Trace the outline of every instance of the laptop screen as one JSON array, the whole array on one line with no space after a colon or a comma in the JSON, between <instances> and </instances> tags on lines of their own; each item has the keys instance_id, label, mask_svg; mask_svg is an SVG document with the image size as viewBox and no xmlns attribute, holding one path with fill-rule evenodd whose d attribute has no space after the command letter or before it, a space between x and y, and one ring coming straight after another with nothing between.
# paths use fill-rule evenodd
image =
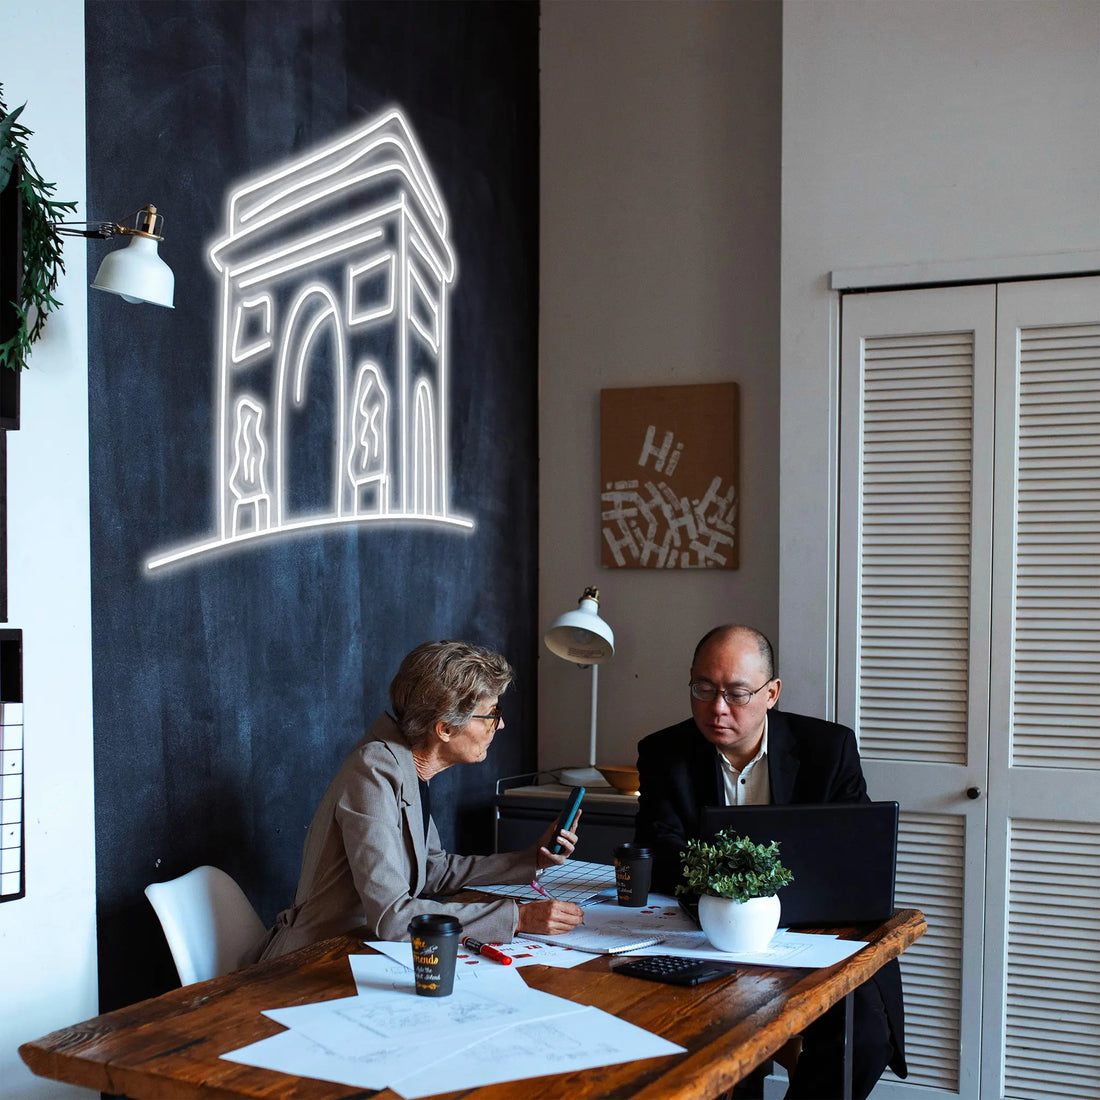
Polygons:
<instances>
[{"instance_id":1,"label":"laptop screen","mask_svg":"<svg viewBox=\"0 0 1100 1100\"><path fill-rule=\"evenodd\" d=\"M809 925L820 926L879 923L893 915L899 805L895 802L796 805L736 806L703 806L700 819L700 837L710 842L719 831L728 829L761 845L778 840L781 863L795 875L792 883L779 891L782 926Z\"/></svg>"}]
</instances>

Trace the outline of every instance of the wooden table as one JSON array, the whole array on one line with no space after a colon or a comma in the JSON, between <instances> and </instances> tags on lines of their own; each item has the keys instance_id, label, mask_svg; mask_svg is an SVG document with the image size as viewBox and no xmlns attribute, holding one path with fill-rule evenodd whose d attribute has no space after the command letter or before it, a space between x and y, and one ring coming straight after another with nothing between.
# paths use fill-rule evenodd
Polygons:
<instances>
[{"instance_id":1,"label":"wooden table","mask_svg":"<svg viewBox=\"0 0 1100 1100\"><path fill-rule=\"evenodd\" d=\"M612 975L607 957L597 957L571 970L532 965L521 971L530 986L601 1008L688 1048L686 1053L523 1081L524 1100L638 1097L653 1100L703 1100L721 1095L923 934L927 927L920 911L905 909L877 928L840 930L844 938L866 939L868 946L834 967L815 971L741 966L737 977L687 989ZM38 1075L139 1100L238 1097L332 1100L377 1096L381 1100L394 1100L390 1089L377 1093L220 1060L220 1055L283 1030L260 1013L261 1009L326 1000L355 993L346 955L367 950L354 938L342 937L316 944L284 957L169 993L55 1032L19 1047L24 1062ZM445 1094L486 1100L511 1100L517 1095L514 1082Z\"/></svg>"}]
</instances>

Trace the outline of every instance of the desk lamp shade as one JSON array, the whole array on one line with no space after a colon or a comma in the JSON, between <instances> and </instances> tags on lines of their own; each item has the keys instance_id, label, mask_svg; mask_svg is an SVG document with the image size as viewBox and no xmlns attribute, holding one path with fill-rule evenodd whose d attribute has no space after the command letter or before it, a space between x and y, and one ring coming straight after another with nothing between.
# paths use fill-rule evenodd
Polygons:
<instances>
[{"instance_id":1,"label":"desk lamp shade","mask_svg":"<svg viewBox=\"0 0 1100 1100\"><path fill-rule=\"evenodd\" d=\"M552 653L581 667L591 667L591 698L589 752L589 767L585 769L566 769L561 776L562 783L581 786L606 785L606 781L595 768L596 760L597 696L598 683L597 666L614 654L614 634L611 628L599 615L598 588L588 587L584 591L575 610L567 612L554 621L544 634L544 641Z\"/></svg>"},{"instance_id":2,"label":"desk lamp shade","mask_svg":"<svg viewBox=\"0 0 1100 1100\"><path fill-rule=\"evenodd\" d=\"M556 655L573 663L584 666L599 664L609 659L614 653L614 634L611 628L599 615L598 588L589 587L584 590L576 609L562 615L549 627L544 636L547 647Z\"/></svg>"},{"instance_id":3,"label":"desk lamp shade","mask_svg":"<svg viewBox=\"0 0 1100 1100\"><path fill-rule=\"evenodd\" d=\"M156 212L156 207L151 206L138 213L139 224L132 228L118 227L118 231L130 238L128 246L108 253L101 263L91 287L119 295L130 303L147 303L173 308L174 276L172 271L159 255L157 242L163 239L154 232L157 220L163 220Z\"/></svg>"}]
</instances>

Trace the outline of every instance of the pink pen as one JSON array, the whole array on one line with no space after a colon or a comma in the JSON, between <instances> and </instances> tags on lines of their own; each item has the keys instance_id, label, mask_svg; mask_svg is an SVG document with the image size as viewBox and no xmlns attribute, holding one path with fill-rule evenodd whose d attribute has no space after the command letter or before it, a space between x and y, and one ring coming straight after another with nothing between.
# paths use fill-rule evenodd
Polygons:
<instances>
[{"instance_id":1,"label":"pink pen","mask_svg":"<svg viewBox=\"0 0 1100 1100\"><path fill-rule=\"evenodd\" d=\"M511 965L512 959L504 953L471 937L465 937L462 941L463 945L473 953L482 955L504 965Z\"/></svg>"},{"instance_id":2,"label":"pink pen","mask_svg":"<svg viewBox=\"0 0 1100 1100\"><path fill-rule=\"evenodd\" d=\"M530 884L531 888L542 897L548 900L554 900L553 898L539 882L537 872Z\"/></svg>"}]
</instances>

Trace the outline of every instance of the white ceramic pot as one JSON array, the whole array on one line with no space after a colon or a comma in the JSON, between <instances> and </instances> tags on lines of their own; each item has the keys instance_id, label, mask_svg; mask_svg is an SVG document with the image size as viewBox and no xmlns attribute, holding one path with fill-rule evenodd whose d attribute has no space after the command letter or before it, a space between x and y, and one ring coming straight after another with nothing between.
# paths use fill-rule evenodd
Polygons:
<instances>
[{"instance_id":1,"label":"white ceramic pot","mask_svg":"<svg viewBox=\"0 0 1100 1100\"><path fill-rule=\"evenodd\" d=\"M724 951L756 951L765 948L777 930L780 917L780 901L776 895L764 898L756 898L743 902L703 894L699 900L698 914L702 930L715 948Z\"/></svg>"}]
</instances>

